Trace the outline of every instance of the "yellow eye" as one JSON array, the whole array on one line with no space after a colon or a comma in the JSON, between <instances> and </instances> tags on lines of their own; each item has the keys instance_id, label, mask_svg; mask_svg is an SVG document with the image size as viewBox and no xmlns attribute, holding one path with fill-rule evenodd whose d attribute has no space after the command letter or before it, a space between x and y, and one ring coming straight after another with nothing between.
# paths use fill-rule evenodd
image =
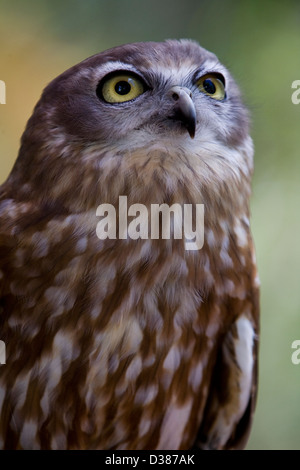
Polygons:
<instances>
[{"instance_id":1,"label":"yellow eye","mask_svg":"<svg viewBox=\"0 0 300 470\"><path fill-rule=\"evenodd\" d=\"M200 91L209 96L213 98L218 100L222 100L224 99L226 95L225 90L225 86L221 79L216 75L212 74L207 74L202 77L197 81L197 85Z\"/></svg>"},{"instance_id":2,"label":"yellow eye","mask_svg":"<svg viewBox=\"0 0 300 470\"><path fill-rule=\"evenodd\" d=\"M145 92L145 87L143 82L136 75L128 73L120 73L120 74L112 76L103 82L101 92L103 98L106 102L111 103L121 103L126 102L132 100L140 95Z\"/></svg>"}]
</instances>

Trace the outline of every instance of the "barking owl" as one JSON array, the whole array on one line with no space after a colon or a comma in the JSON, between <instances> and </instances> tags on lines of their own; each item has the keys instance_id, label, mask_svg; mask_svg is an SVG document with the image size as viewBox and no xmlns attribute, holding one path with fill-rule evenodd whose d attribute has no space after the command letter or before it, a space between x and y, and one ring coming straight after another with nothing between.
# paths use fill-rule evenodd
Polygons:
<instances>
[{"instance_id":1,"label":"barking owl","mask_svg":"<svg viewBox=\"0 0 300 470\"><path fill-rule=\"evenodd\" d=\"M7 449L228 449L245 448L255 407L259 318L259 287L253 243L249 226L249 203L253 162L253 147L249 132L249 118L236 83L217 57L190 40L169 40L161 43L136 43L117 47L91 57L63 73L46 87L23 134L19 155L8 179L0 188L0 339L5 344L6 360L0 367L0 448ZM171 209L188 206L195 216L195 207L203 207L202 243L194 249L186 249L192 235L186 228L183 213ZM160 211L157 236L151 237L151 208L170 207L169 217L164 220ZM149 218L133 218L136 203L146 209ZM137 236L129 236L129 226L135 219ZM169 237L163 235L163 223L169 224ZM190 228L197 238L194 219ZM99 237L99 222L105 235ZM180 227L184 236L176 236ZM119 203L126 199L127 207ZM112 230L113 216L116 230Z\"/></svg>"}]
</instances>

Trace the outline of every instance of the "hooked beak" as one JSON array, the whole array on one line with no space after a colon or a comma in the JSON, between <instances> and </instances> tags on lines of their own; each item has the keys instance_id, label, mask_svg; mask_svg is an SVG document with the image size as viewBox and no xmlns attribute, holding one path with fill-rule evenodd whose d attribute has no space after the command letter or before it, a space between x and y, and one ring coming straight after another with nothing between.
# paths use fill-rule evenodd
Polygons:
<instances>
[{"instance_id":1,"label":"hooked beak","mask_svg":"<svg viewBox=\"0 0 300 470\"><path fill-rule=\"evenodd\" d=\"M185 126L191 138L194 138L195 134L196 126L196 112L194 103L192 99L192 95L191 91L187 88L178 86L174 86L168 92L171 99L175 102L173 110L173 113L170 117L171 119L179 121Z\"/></svg>"}]
</instances>

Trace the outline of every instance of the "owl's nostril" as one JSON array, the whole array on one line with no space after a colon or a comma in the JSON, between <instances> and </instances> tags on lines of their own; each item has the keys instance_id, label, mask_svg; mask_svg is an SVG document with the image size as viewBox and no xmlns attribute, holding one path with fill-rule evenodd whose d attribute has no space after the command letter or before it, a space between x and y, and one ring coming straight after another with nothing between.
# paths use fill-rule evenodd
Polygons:
<instances>
[{"instance_id":1,"label":"owl's nostril","mask_svg":"<svg viewBox=\"0 0 300 470\"><path fill-rule=\"evenodd\" d=\"M172 94L172 98L174 101L178 101L180 97L180 96L182 93L181 89L180 92L173 92ZM192 92L190 90L186 89L182 89L191 99L192 97Z\"/></svg>"}]
</instances>

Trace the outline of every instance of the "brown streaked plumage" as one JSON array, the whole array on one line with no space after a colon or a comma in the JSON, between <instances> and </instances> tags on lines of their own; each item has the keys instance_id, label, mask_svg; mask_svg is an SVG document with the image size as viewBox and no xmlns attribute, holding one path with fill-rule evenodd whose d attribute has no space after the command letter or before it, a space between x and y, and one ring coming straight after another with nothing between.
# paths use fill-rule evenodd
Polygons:
<instances>
[{"instance_id":1,"label":"brown streaked plumage","mask_svg":"<svg viewBox=\"0 0 300 470\"><path fill-rule=\"evenodd\" d=\"M249 226L249 209L253 149L249 133L248 114L241 101L239 90L229 72L214 55L193 41L127 44L98 54L71 68L48 85L35 109L24 133L18 158L8 179L0 189L0 339L6 343L6 365L0 365L0 449L187 449L193 447L208 449L244 448L248 438L256 397L258 326L258 283L254 249ZM205 204L204 244L201 250L187 251L182 239L99 239L96 234L98 205L106 202L117 207L120 194L127 197L129 206L136 203L143 204L150 210L151 204Z\"/></svg>"}]
</instances>

